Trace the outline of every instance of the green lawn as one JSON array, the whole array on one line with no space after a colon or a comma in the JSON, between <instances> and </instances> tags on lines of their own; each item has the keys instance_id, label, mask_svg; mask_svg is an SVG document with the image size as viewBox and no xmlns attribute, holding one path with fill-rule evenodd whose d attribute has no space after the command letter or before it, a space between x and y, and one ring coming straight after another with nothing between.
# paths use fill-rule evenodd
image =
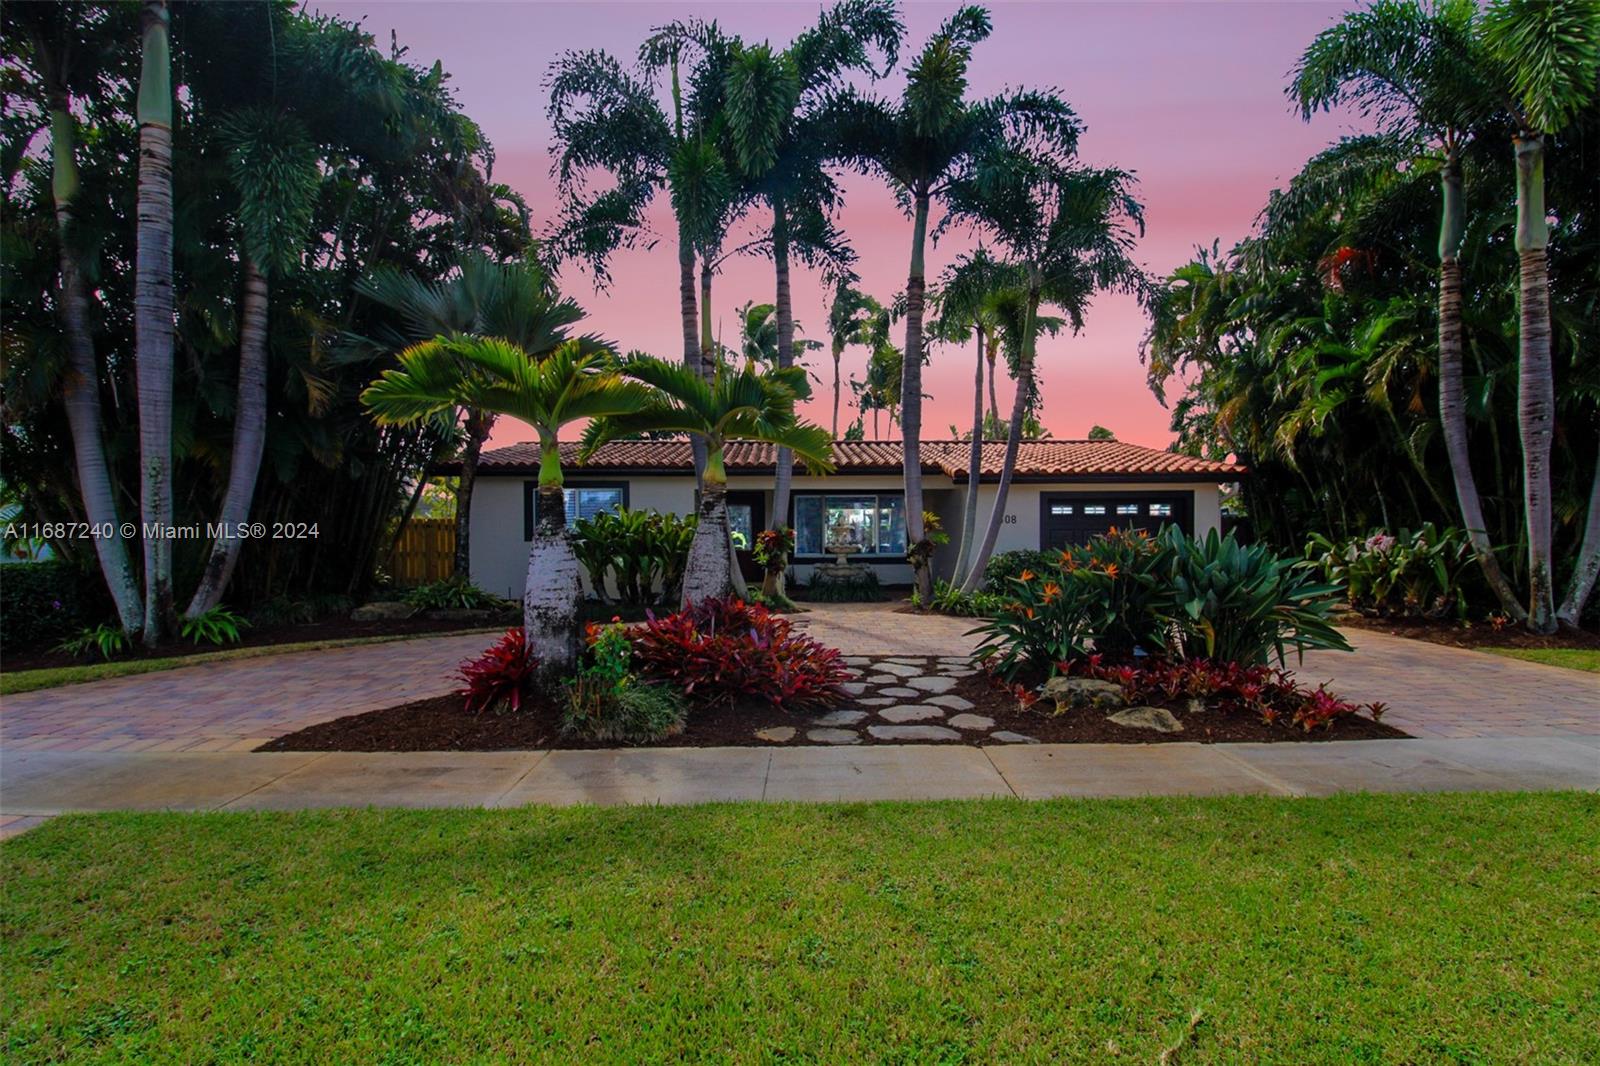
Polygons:
<instances>
[{"instance_id":1,"label":"green lawn","mask_svg":"<svg viewBox=\"0 0 1600 1066\"><path fill-rule=\"evenodd\" d=\"M99 662L80 665L0 673L0 695L8 695L67 685L167 670L209 662L258 658L288 653L392 642L402 640L455 636L475 632L493 633L499 630L474 628L431 633L372 636L233 648L176 657Z\"/></svg>"},{"instance_id":2,"label":"green lawn","mask_svg":"<svg viewBox=\"0 0 1600 1066\"><path fill-rule=\"evenodd\" d=\"M424 812L82 816L57 819L4 845L0 949L5 1060L446 1062L465 1061L1152 1062L1173 1045L1186 1063L1600 1062L1600 797L1588 793L1268 799L1019 802Z\"/></svg>"},{"instance_id":3,"label":"green lawn","mask_svg":"<svg viewBox=\"0 0 1600 1066\"><path fill-rule=\"evenodd\" d=\"M1552 648L1548 649L1492 648L1481 649L1501 656L1590 672L1600 672L1600 649Z\"/></svg>"}]
</instances>

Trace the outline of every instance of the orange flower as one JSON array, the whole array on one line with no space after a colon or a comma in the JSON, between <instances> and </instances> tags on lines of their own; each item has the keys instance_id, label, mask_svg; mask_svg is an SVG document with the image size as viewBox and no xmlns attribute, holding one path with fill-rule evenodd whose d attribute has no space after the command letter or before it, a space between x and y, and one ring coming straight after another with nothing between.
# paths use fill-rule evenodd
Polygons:
<instances>
[{"instance_id":1,"label":"orange flower","mask_svg":"<svg viewBox=\"0 0 1600 1066\"><path fill-rule=\"evenodd\" d=\"M1118 573L1118 567L1113 563L1108 563L1105 567L1105 573L1109 576L1115 578Z\"/></svg>"},{"instance_id":2,"label":"orange flower","mask_svg":"<svg viewBox=\"0 0 1600 1066\"><path fill-rule=\"evenodd\" d=\"M1114 525L1108 528L1107 537L1110 538L1114 538L1118 536L1118 528Z\"/></svg>"},{"instance_id":3,"label":"orange flower","mask_svg":"<svg viewBox=\"0 0 1600 1066\"><path fill-rule=\"evenodd\" d=\"M1035 618L1035 609L1030 606L1025 609L1026 617L1031 620Z\"/></svg>"},{"instance_id":4,"label":"orange flower","mask_svg":"<svg viewBox=\"0 0 1600 1066\"><path fill-rule=\"evenodd\" d=\"M1025 582L1031 581L1035 576L1031 569L1024 569L1019 576L1019 580Z\"/></svg>"},{"instance_id":5,"label":"orange flower","mask_svg":"<svg viewBox=\"0 0 1600 1066\"><path fill-rule=\"evenodd\" d=\"M1059 585L1053 582L1046 582L1043 587L1043 599L1044 603L1049 604L1060 595L1061 589Z\"/></svg>"}]
</instances>

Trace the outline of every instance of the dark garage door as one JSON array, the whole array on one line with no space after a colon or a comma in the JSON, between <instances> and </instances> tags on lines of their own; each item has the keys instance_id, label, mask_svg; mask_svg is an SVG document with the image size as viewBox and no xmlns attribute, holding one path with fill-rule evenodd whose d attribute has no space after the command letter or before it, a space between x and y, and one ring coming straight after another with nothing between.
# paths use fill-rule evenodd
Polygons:
<instances>
[{"instance_id":1,"label":"dark garage door","mask_svg":"<svg viewBox=\"0 0 1600 1066\"><path fill-rule=\"evenodd\" d=\"M1165 524L1175 525L1187 532L1192 528L1193 493L1180 491L1163 493L1130 493L1122 492L1046 493L1041 496L1041 548L1056 548L1087 542L1090 538L1114 527L1121 529L1140 528L1154 532Z\"/></svg>"}]
</instances>

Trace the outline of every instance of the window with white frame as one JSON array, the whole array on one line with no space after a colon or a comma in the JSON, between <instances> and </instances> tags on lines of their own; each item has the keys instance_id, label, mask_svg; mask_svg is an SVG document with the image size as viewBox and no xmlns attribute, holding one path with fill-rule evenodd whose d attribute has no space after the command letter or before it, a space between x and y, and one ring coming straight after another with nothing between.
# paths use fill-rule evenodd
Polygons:
<instances>
[{"instance_id":1,"label":"window with white frame","mask_svg":"<svg viewBox=\"0 0 1600 1066\"><path fill-rule=\"evenodd\" d=\"M797 494L794 499L794 524L796 539L796 557L823 557L829 544L841 542L858 546L858 556L902 556L906 550L906 531L903 493Z\"/></svg>"}]
</instances>

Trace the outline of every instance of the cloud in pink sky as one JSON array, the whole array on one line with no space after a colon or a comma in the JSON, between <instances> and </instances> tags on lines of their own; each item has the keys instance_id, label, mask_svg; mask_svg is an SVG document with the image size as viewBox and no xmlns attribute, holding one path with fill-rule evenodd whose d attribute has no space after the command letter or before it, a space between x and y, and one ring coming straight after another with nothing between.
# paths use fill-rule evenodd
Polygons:
<instances>
[{"instance_id":1,"label":"cloud in pink sky","mask_svg":"<svg viewBox=\"0 0 1600 1066\"><path fill-rule=\"evenodd\" d=\"M1248 232L1269 191L1289 180L1306 158L1353 128L1346 115L1302 123L1282 96L1287 72L1310 39L1352 5L1337 3L992 3L994 34L975 48L969 93L982 96L1010 87L1055 87L1070 102L1086 126L1079 153L1086 163L1134 170L1146 211L1146 234L1135 255L1148 270L1164 275L1219 237L1225 247ZM648 29L675 18L701 16L746 39L785 43L817 17L818 3L366 3L313 0L313 8L362 21L383 44L392 30L415 62L441 61L466 112L480 124L496 149L495 177L522 192L535 212L536 228L552 215L555 199L543 80L551 59L566 49L604 48L630 63ZM1039 360L1044 422L1056 437L1081 437L1098 422L1123 439L1163 447L1170 441L1169 414L1148 392L1137 350L1147 321L1131 297L1098 297L1080 334L1041 341ZM627 348L673 357L681 353L675 249L665 202L654 215L663 240L652 249L618 254L611 288L601 293L576 269L564 273L564 288L589 310L588 327ZM846 204L838 221L856 249L862 288L886 300L905 285L911 226L882 182L853 175L845 178ZM941 346L925 371L925 436L945 436L949 425L970 422L972 350ZM730 264L716 283L714 321L723 341L737 343L737 307L748 300L771 302L774 278L766 260L742 259ZM794 283L795 315L810 336L824 340L827 296L819 276L800 270ZM915 2L903 6L910 55L956 4ZM930 280L974 242L964 234L952 234L929 251ZM813 366L825 380L808 413L827 424L832 362L816 352ZM492 440L498 445L528 438L526 428L503 419ZM844 377L862 374L866 352L854 348L845 356ZM887 95L899 91L898 71L877 87ZM1009 382L1001 382L1001 405L1008 410Z\"/></svg>"}]
</instances>

